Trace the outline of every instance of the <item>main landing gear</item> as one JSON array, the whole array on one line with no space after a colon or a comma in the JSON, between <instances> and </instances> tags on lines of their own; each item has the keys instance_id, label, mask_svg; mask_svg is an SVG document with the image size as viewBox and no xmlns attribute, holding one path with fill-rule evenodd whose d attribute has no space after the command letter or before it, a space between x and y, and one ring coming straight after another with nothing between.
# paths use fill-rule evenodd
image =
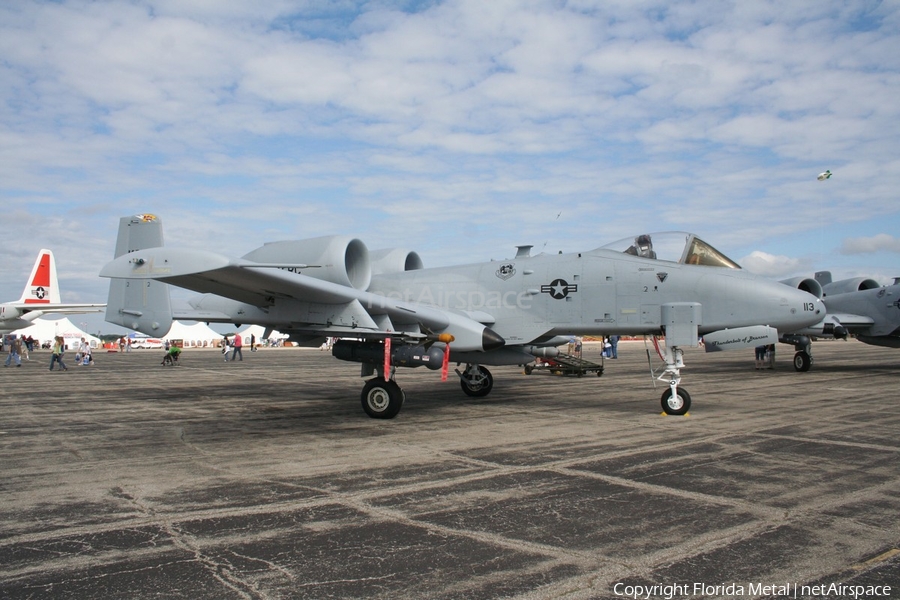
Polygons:
<instances>
[{"instance_id":1,"label":"main landing gear","mask_svg":"<svg viewBox=\"0 0 900 600\"><path fill-rule=\"evenodd\" d=\"M804 351L797 351L793 358L793 364L796 371L801 372L806 372L810 370L812 362L812 358L808 352Z\"/></svg>"},{"instance_id":2,"label":"main landing gear","mask_svg":"<svg viewBox=\"0 0 900 600\"><path fill-rule=\"evenodd\" d=\"M362 390L361 399L363 409L371 418L388 419L395 417L399 412L405 399L405 394L398 384L393 379L387 380L379 376L367 381Z\"/></svg>"},{"instance_id":3,"label":"main landing gear","mask_svg":"<svg viewBox=\"0 0 900 600\"><path fill-rule=\"evenodd\" d=\"M381 374L365 382L361 395L361 402L363 410L372 418L383 419L390 419L395 417L401 410L406 394L393 378L386 380ZM489 370L479 365L468 364L463 371L456 369L463 392L470 397L483 397L488 395L493 387L493 377Z\"/></svg>"},{"instance_id":4,"label":"main landing gear","mask_svg":"<svg viewBox=\"0 0 900 600\"><path fill-rule=\"evenodd\" d=\"M810 370L813 360L811 353L812 345L811 339L807 336L803 335L786 335L778 340L785 343L794 344L795 352L792 363L796 372L806 372Z\"/></svg>"}]
</instances>

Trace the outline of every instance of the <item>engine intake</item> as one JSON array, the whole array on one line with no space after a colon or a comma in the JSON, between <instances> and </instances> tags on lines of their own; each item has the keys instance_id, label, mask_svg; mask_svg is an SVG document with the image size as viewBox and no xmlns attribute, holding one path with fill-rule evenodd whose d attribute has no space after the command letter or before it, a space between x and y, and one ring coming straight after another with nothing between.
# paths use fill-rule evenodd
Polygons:
<instances>
[{"instance_id":1,"label":"engine intake","mask_svg":"<svg viewBox=\"0 0 900 600\"><path fill-rule=\"evenodd\" d=\"M824 297L824 292L823 287L816 279L800 277L793 278L780 281L781 283L809 293L820 299Z\"/></svg>"},{"instance_id":2,"label":"engine intake","mask_svg":"<svg viewBox=\"0 0 900 600\"><path fill-rule=\"evenodd\" d=\"M823 286L824 293L827 295L834 295L878 288L882 286L875 280L870 278L858 277L830 283Z\"/></svg>"},{"instance_id":3,"label":"engine intake","mask_svg":"<svg viewBox=\"0 0 900 600\"><path fill-rule=\"evenodd\" d=\"M422 269L424 266L420 256L416 252L398 248L390 248L371 251L370 256L372 272L373 275L388 274Z\"/></svg>"}]
</instances>

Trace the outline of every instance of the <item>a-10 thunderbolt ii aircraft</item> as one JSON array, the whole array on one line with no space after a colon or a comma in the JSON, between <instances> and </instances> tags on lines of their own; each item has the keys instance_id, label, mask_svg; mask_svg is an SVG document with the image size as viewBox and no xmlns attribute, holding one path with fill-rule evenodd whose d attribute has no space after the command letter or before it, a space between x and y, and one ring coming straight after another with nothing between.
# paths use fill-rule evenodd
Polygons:
<instances>
[{"instance_id":1,"label":"a-10 thunderbolt ii aircraft","mask_svg":"<svg viewBox=\"0 0 900 600\"><path fill-rule=\"evenodd\" d=\"M804 290L822 299L827 309L827 315L823 322L812 327L782 335L781 341L794 344L796 351L793 362L796 371L808 371L812 363L811 343L810 336L844 338L853 333L860 341L868 344L900 349L900 278L896 279L892 285L882 286L874 279L862 277L833 281L830 271L815 272L814 278L796 278L782 281L782 283Z\"/></svg>"},{"instance_id":2,"label":"a-10 thunderbolt ii aircraft","mask_svg":"<svg viewBox=\"0 0 900 600\"><path fill-rule=\"evenodd\" d=\"M105 304L62 304L54 254L49 249L41 249L19 300L0 304L0 333L7 333L32 326L34 320L46 314L65 314L99 312L105 308Z\"/></svg>"},{"instance_id":3,"label":"a-10 thunderbolt ii aircraft","mask_svg":"<svg viewBox=\"0 0 900 600\"><path fill-rule=\"evenodd\" d=\"M335 358L362 363L362 376L370 376L361 393L363 409L374 418L392 418L400 411L405 395L394 379L396 368L424 366L447 373L449 359L465 368L457 371L463 391L470 396L487 396L494 380L485 365L517 365L556 355L565 335L666 335L665 369L659 379L667 384L660 403L667 414L685 414L690 406L690 395L680 385L684 346L698 346L698 334L719 348L742 348L777 341L777 330L795 331L822 321L825 308L816 296L748 273L704 241L690 233L665 236L669 244L647 234L588 252L532 256L524 246L513 259L439 268L424 268L417 253L398 249L370 252L358 238L339 236L268 243L236 259L208 251L164 246L160 219L151 214L121 218L114 260L103 267L99 275L112 278L105 320L158 337L165 335L174 319L259 325L285 333L300 344L319 345L325 336L342 338L332 346ZM173 306L166 283L201 293L184 307Z\"/></svg>"}]
</instances>

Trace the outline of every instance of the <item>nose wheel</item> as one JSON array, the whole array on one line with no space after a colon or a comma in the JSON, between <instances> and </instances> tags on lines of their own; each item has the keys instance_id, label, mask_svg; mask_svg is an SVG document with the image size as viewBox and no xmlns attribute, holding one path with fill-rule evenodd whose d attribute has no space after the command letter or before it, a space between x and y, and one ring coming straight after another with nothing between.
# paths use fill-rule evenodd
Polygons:
<instances>
[{"instance_id":1,"label":"nose wheel","mask_svg":"<svg viewBox=\"0 0 900 600\"><path fill-rule=\"evenodd\" d=\"M679 387L674 389L670 387L663 392L661 399L662 410L667 414L675 416L685 415L689 411L691 403L691 398L687 391Z\"/></svg>"},{"instance_id":2,"label":"nose wheel","mask_svg":"<svg viewBox=\"0 0 900 600\"><path fill-rule=\"evenodd\" d=\"M471 397L482 397L486 396L491 392L493 385L493 377L489 370L481 366L469 364L464 372L456 371L460 378L461 387L464 393Z\"/></svg>"},{"instance_id":3,"label":"nose wheel","mask_svg":"<svg viewBox=\"0 0 900 600\"><path fill-rule=\"evenodd\" d=\"M684 366L682 349L676 346L669 347L667 346L663 357L666 364L665 371L657 379L666 383L668 387L661 396L661 406L666 415L680 416L684 415L689 411L691 404L691 398L687 391L678 385L681 381L680 370Z\"/></svg>"}]
</instances>

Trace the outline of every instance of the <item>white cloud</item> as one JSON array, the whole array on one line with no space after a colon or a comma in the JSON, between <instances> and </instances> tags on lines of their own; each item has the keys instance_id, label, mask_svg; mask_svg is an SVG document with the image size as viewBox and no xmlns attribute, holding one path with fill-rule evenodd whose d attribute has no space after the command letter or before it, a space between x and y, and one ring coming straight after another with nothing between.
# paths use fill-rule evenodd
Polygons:
<instances>
[{"instance_id":1,"label":"white cloud","mask_svg":"<svg viewBox=\"0 0 900 600\"><path fill-rule=\"evenodd\" d=\"M754 251L749 255L737 260L743 268L752 273L769 277L778 277L791 275L809 269L809 267L803 260L786 256L774 255L760 251Z\"/></svg>"},{"instance_id":2,"label":"white cloud","mask_svg":"<svg viewBox=\"0 0 900 600\"><path fill-rule=\"evenodd\" d=\"M900 253L900 238L887 234L879 234L869 237L849 238L844 240L840 250L842 254L863 254L881 252Z\"/></svg>"},{"instance_id":3,"label":"white cloud","mask_svg":"<svg viewBox=\"0 0 900 600\"><path fill-rule=\"evenodd\" d=\"M205 247L234 234L241 254L270 239L353 232L375 247L396 243L418 249L429 265L501 256L519 242L573 251L593 248L637 231L694 230L729 255L749 254L745 267L770 273L834 267L840 257L832 232L900 231L900 161L895 157L900 122L900 8L894 2L871 6L832 0L745 3L636 1L592 2L444 0L405 10L395 1L324 3L282 0L258 6L236 1L85 1L5 3L0 10L0 195L8 210L0 225L2 239L20 236L23 254L0 262L0 299L19 295L18 272L30 268L32 248L53 247L58 256L86 257L66 286L92 300L105 295L106 282L93 276L111 251L118 217L131 212L155 212L165 220L170 242ZM53 235L58 223L78 225L77 236ZM836 175L828 182L815 182L815 175L829 167ZM888 271L883 254L871 254L874 267ZM90 240L92 254L80 252L80 239Z\"/></svg>"}]
</instances>

